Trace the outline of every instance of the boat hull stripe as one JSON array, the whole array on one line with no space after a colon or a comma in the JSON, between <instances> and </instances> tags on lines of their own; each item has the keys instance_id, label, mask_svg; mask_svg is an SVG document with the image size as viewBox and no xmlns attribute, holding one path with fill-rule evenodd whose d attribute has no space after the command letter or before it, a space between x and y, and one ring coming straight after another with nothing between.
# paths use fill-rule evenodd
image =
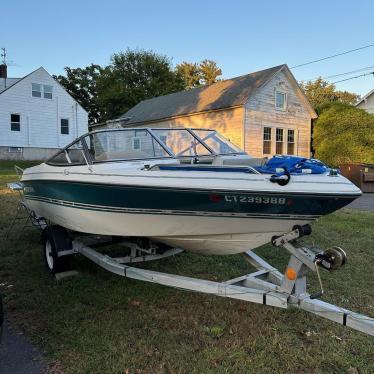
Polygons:
<instances>
[{"instance_id":1,"label":"boat hull stripe","mask_svg":"<svg viewBox=\"0 0 374 374\"><path fill-rule=\"evenodd\" d=\"M68 201L25 195L26 200L38 201L51 204L63 206L80 209L89 210L101 211L115 213L151 214L173 215L201 216L235 218L253 218L276 219L308 220L307 221L316 219L320 217L319 215L300 215L278 214L266 214L242 213L211 212L197 211L155 210L157 209L141 209L113 207L94 205L84 204Z\"/></svg>"},{"instance_id":2,"label":"boat hull stripe","mask_svg":"<svg viewBox=\"0 0 374 374\"><path fill-rule=\"evenodd\" d=\"M307 195L279 192L270 193L262 191L255 192L251 191L222 191L212 190L145 187L63 181L45 180L41 181L24 181L24 192L26 198L63 205L77 206L83 209L89 209L137 213L148 212L152 214L173 214L209 216L244 217L306 217L313 219L337 210L354 200L355 196L311 194Z\"/></svg>"}]
</instances>

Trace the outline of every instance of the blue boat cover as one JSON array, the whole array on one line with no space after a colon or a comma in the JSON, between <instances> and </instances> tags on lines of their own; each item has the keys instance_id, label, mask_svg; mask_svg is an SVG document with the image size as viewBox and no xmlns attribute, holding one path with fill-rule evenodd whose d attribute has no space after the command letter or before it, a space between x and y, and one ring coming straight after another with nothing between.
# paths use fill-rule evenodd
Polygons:
<instances>
[{"instance_id":1,"label":"blue boat cover","mask_svg":"<svg viewBox=\"0 0 374 374\"><path fill-rule=\"evenodd\" d=\"M287 170L291 174L302 174L306 173L315 174L321 174L326 173L329 169L325 164L320 161L316 159L309 159L296 156L275 156L267 161L265 165L256 168L259 172L267 174L281 173Z\"/></svg>"}]
</instances>

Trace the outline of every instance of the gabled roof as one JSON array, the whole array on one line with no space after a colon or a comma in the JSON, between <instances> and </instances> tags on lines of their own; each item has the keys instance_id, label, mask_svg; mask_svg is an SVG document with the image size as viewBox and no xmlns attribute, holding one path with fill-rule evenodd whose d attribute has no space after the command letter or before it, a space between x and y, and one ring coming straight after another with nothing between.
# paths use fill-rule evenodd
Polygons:
<instances>
[{"instance_id":1,"label":"gabled roof","mask_svg":"<svg viewBox=\"0 0 374 374\"><path fill-rule=\"evenodd\" d=\"M287 65L281 65L234 78L217 82L211 85L178 92L142 101L117 119L122 120L128 119L126 125L144 122L159 120L166 118L175 117L197 113L218 110L226 108L230 108L244 105L255 92L258 89L264 85L275 75L282 70L286 70L291 77L298 88L297 83L288 69ZM301 92L302 97L311 113L315 113L303 93Z\"/></svg>"},{"instance_id":2,"label":"gabled roof","mask_svg":"<svg viewBox=\"0 0 374 374\"><path fill-rule=\"evenodd\" d=\"M374 89L372 90L359 100L360 101L356 103L355 106L357 106L361 103L363 102L374 93Z\"/></svg>"},{"instance_id":3,"label":"gabled roof","mask_svg":"<svg viewBox=\"0 0 374 374\"><path fill-rule=\"evenodd\" d=\"M21 78L0 78L0 93L6 89L7 88L13 85L18 82Z\"/></svg>"},{"instance_id":4,"label":"gabled roof","mask_svg":"<svg viewBox=\"0 0 374 374\"><path fill-rule=\"evenodd\" d=\"M1 87L1 80L4 78L0 78L0 95L21 81L28 77L34 73L39 70L42 70L47 74L72 98L83 110L87 112L75 98L67 91L65 87L64 87L56 80L52 77L44 67L40 67L21 78L7 78L6 82L6 86L2 90ZM9 81L12 80L12 84L10 86Z\"/></svg>"},{"instance_id":5,"label":"gabled roof","mask_svg":"<svg viewBox=\"0 0 374 374\"><path fill-rule=\"evenodd\" d=\"M190 89L142 101L119 118L131 117L126 124L157 120L172 117L233 107L243 105L254 92L265 83L277 72L285 65L281 65L275 67L230 79L221 81L207 86Z\"/></svg>"},{"instance_id":6,"label":"gabled roof","mask_svg":"<svg viewBox=\"0 0 374 374\"><path fill-rule=\"evenodd\" d=\"M41 69L46 70L42 67L39 67L39 68L33 71L25 76L21 78L7 78L6 80L6 87L2 87L4 88L2 90L1 88L1 82L0 85L0 94L1 94L9 89L16 84L32 74L38 70ZM11 84L7 83L11 80L13 80L13 83ZM3 78L4 85L5 86L4 81L4 79Z\"/></svg>"}]
</instances>

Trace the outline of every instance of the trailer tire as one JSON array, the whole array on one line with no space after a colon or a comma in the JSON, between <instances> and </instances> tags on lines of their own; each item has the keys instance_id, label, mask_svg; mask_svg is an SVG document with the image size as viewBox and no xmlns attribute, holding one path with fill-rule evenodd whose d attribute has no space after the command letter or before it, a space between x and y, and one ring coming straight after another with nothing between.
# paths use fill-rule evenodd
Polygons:
<instances>
[{"instance_id":1,"label":"trailer tire","mask_svg":"<svg viewBox=\"0 0 374 374\"><path fill-rule=\"evenodd\" d=\"M43 255L45 263L47 270L53 274L65 271L69 268L70 256L59 257L58 252L72 249L72 241L67 232L65 228L60 226L54 225L53 226L49 226L44 229L42 234L43 250Z\"/></svg>"}]
</instances>

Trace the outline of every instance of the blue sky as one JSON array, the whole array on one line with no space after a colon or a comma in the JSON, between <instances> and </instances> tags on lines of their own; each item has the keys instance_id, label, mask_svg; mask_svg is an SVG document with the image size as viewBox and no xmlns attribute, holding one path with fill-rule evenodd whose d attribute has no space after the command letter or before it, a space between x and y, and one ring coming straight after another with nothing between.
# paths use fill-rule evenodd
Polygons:
<instances>
[{"instance_id":1,"label":"blue sky","mask_svg":"<svg viewBox=\"0 0 374 374\"><path fill-rule=\"evenodd\" d=\"M42 65L52 74L63 73L63 66L82 67L92 63L107 64L112 54L128 47L150 49L171 57L174 64L184 61L197 62L206 58L215 60L222 69L224 79L284 63L292 66L343 51L374 43L374 28L373 23L374 1L319 1L248 1L190 0L181 2L165 0L152 1L84 0L31 0L1 1L0 29L0 47L7 47L8 59L16 64L9 66L9 76L19 77ZM297 79L301 80L341 73L374 65L374 46L361 51L293 70ZM354 91L362 95L374 88L373 75L337 84L338 88Z\"/></svg>"}]
</instances>

